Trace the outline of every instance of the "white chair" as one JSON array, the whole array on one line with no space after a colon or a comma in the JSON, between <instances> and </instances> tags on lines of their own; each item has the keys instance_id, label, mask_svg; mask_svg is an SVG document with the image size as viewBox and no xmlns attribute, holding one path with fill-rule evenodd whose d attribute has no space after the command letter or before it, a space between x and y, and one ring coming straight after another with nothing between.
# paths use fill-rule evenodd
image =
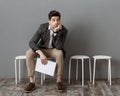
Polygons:
<instances>
[{"instance_id":1,"label":"white chair","mask_svg":"<svg viewBox=\"0 0 120 96\"><path fill-rule=\"evenodd\" d=\"M111 86L111 58L113 57L109 56L101 55L95 55L97 56L93 56L94 62L93 75L93 84L94 86L95 78L95 72L96 64L96 60L100 60L104 59L108 60L108 80Z\"/></svg>"},{"instance_id":2,"label":"white chair","mask_svg":"<svg viewBox=\"0 0 120 96\"><path fill-rule=\"evenodd\" d=\"M76 80L78 80L78 60L80 59L82 62L82 86L84 86L84 60L87 59L89 60L89 67L90 79L90 83L92 81L91 78L91 64L90 57L89 56L81 55L74 55L76 56L72 56L69 61L69 73L68 82L70 85L70 81L71 71L71 61L72 59L76 59L77 60L76 71Z\"/></svg>"},{"instance_id":3,"label":"white chair","mask_svg":"<svg viewBox=\"0 0 120 96\"><path fill-rule=\"evenodd\" d=\"M23 64L19 61L24 60L26 60L26 55L19 55L21 56L16 56L15 59L15 83L18 84L18 79L20 82L21 78L21 66L19 65ZM41 85L43 85L43 80L45 80L45 74L42 74L41 72ZM18 64L18 66L16 65ZM18 60L18 63L17 62ZM17 68L18 68L18 69L17 70ZM34 78L35 78L35 77L34 76Z\"/></svg>"},{"instance_id":4,"label":"white chair","mask_svg":"<svg viewBox=\"0 0 120 96\"><path fill-rule=\"evenodd\" d=\"M16 56L15 59L15 81L16 85L18 82L18 78L19 78L19 82L21 78L21 65L20 67L21 63L20 61L26 59L26 56L24 55L20 55L22 56ZM17 63L18 65L18 71L17 68ZM17 62L18 59L18 64ZM18 76L17 75L18 73Z\"/></svg>"}]
</instances>

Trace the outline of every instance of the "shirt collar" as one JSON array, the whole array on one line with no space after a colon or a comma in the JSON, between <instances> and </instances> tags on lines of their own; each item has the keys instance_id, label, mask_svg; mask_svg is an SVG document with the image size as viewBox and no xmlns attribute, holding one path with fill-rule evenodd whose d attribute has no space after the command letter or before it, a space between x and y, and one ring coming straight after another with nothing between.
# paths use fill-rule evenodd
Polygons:
<instances>
[{"instance_id":1,"label":"shirt collar","mask_svg":"<svg viewBox=\"0 0 120 96\"><path fill-rule=\"evenodd\" d=\"M51 30L52 30L49 24L48 29Z\"/></svg>"}]
</instances>

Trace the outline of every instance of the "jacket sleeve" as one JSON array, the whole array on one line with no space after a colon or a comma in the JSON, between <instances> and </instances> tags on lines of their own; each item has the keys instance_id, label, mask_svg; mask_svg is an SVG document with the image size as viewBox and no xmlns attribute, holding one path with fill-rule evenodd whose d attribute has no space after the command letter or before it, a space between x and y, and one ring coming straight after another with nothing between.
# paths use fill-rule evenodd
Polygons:
<instances>
[{"instance_id":1,"label":"jacket sleeve","mask_svg":"<svg viewBox=\"0 0 120 96\"><path fill-rule=\"evenodd\" d=\"M54 37L53 35L53 46L58 49L60 50L63 49L63 48L67 34L68 31L67 30L63 25L62 28L62 29L58 31L56 36Z\"/></svg>"},{"instance_id":2,"label":"jacket sleeve","mask_svg":"<svg viewBox=\"0 0 120 96\"><path fill-rule=\"evenodd\" d=\"M29 43L30 48L34 51L34 52L39 49L37 44L41 37L42 32L42 28L41 30L42 26L41 24L37 31L32 38Z\"/></svg>"}]
</instances>

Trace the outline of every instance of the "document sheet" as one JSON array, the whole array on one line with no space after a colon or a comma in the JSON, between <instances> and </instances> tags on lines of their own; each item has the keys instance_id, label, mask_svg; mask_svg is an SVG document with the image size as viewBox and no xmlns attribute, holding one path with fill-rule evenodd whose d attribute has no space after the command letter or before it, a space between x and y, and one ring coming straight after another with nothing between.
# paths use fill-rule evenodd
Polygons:
<instances>
[{"instance_id":1,"label":"document sheet","mask_svg":"<svg viewBox=\"0 0 120 96\"><path fill-rule=\"evenodd\" d=\"M40 59L38 57L36 63L35 71L39 72L52 76L54 76L56 66L56 62L48 60L48 63L46 65L42 64Z\"/></svg>"}]
</instances>

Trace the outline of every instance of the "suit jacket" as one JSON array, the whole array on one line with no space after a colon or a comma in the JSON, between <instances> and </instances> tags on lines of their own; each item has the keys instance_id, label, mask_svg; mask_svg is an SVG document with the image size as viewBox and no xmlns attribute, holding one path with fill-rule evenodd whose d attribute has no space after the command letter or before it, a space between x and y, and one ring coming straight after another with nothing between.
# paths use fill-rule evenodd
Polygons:
<instances>
[{"instance_id":1,"label":"suit jacket","mask_svg":"<svg viewBox=\"0 0 120 96\"><path fill-rule=\"evenodd\" d=\"M35 53L36 50L39 50L41 48L47 48L49 47L45 45L48 44L48 43L50 39L50 30L48 29L49 25L49 23L43 23L45 24L41 24L37 31L32 38L29 43L29 45ZM64 53L64 51L63 46L67 35L67 31L68 32L66 28L62 25L62 29L61 29L55 33L57 33L57 35L55 36L53 36L53 41L52 42L53 48L55 48L59 50L63 50Z\"/></svg>"}]
</instances>

